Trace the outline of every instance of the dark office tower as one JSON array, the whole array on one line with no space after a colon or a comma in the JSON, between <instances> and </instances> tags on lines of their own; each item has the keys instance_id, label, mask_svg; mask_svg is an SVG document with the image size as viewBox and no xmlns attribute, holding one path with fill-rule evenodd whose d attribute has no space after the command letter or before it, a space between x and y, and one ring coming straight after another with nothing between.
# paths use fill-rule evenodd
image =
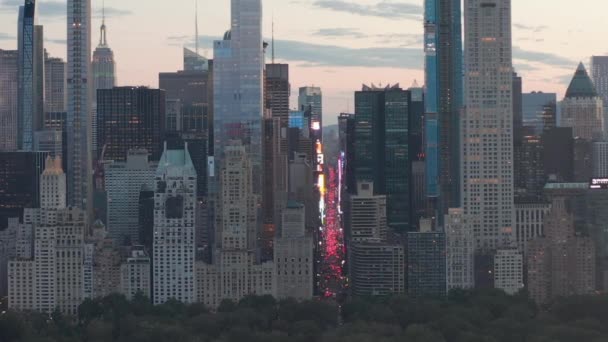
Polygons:
<instances>
[{"instance_id":1,"label":"dark office tower","mask_svg":"<svg viewBox=\"0 0 608 342\"><path fill-rule=\"evenodd\" d=\"M165 91L143 87L117 87L112 89L103 89L98 91L98 156L105 150L104 160L126 161L127 153L129 149L147 149L150 153L150 161L159 161L163 151L163 142L165 131Z\"/></svg>"},{"instance_id":2,"label":"dark office tower","mask_svg":"<svg viewBox=\"0 0 608 342\"><path fill-rule=\"evenodd\" d=\"M342 170L341 177L341 202L345 200L347 192L352 194L356 192L356 183L354 171L354 163L355 149L354 145L355 133L355 118L354 114L343 113L338 117L339 133L340 165Z\"/></svg>"},{"instance_id":3,"label":"dark office tower","mask_svg":"<svg viewBox=\"0 0 608 342\"><path fill-rule=\"evenodd\" d=\"M271 109L272 117L276 117L284 119L286 122L289 115L289 100L290 94L289 71L289 64L266 64L266 81L265 90L266 104L268 109Z\"/></svg>"},{"instance_id":4,"label":"dark office tower","mask_svg":"<svg viewBox=\"0 0 608 342\"><path fill-rule=\"evenodd\" d=\"M45 96L44 100L45 102L45 113L52 112L65 112L67 99L66 96L66 62L60 58L56 58L50 57L48 53L45 50L45 90L44 88Z\"/></svg>"},{"instance_id":5,"label":"dark office tower","mask_svg":"<svg viewBox=\"0 0 608 342\"><path fill-rule=\"evenodd\" d=\"M425 62L426 96L425 100L426 154L427 169L426 178L427 185L426 189L428 198L440 200L436 204L440 219L447 213L449 208L456 208L460 206L460 112L463 105L463 61L461 11L461 0L425 0L425 43Z\"/></svg>"},{"instance_id":6,"label":"dark office tower","mask_svg":"<svg viewBox=\"0 0 608 342\"><path fill-rule=\"evenodd\" d=\"M556 127L543 133L541 139L542 143L544 172L548 182L553 182L566 183L574 181L574 140L572 137L572 128L566 128Z\"/></svg>"},{"instance_id":7,"label":"dark office tower","mask_svg":"<svg viewBox=\"0 0 608 342\"><path fill-rule=\"evenodd\" d=\"M408 295L415 298L425 297L436 298L444 297L447 291L446 278L446 246L445 233L429 231L411 232L407 233L407 271Z\"/></svg>"},{"instance_id":8,"label":"dark office tower","mask_svg":"<svg viewBox=\"0 0 608 342\"><path fill-rule=\"evenodd\" d=\"M40 176L44 170L46 159L49 153L43 152L0 152L0 230L6 229L9 218L22 218L23 208L35 208L39 207L40 190Z\"/></svg>"},{"instance_id":9,"label":"dark office tower","mask_svg":"<svg viewBox=\"0 0 608 342\"><path fill-rule=\"evenodd\" d=\"M575 137L574 140L574 182L586 182L592 177L593 171L593 142L583 138Z\"/></svg>"},{"instance_id":10,"label":"dark office tower","mask_svg":"<svg viewBox=\"0 0 608 342\"><path fill-rule=\"evenodd\" d=\"M33 144L34 132L42 127L43 102L44 96L44 65L43 42L43 31L42 26L36 26L36 4L35 0L25 0L24 5L20 7L19 12L18 44L19 58L19 81L18 104L18 128L17 132L18 140L18 149L26 151L33 151Z\"/></svg>"},{"instance_id":11,"label":"dark office tower","mask_svg":"<svg viewBox=\"0 0 608 342\"><path fill-rule=\"evenodd\" d=\"M387 196L387 208L388 226L398 232L404 232L410 230L410 190L410 159L408 153L408 122L410 93L401 89L398 85L383 88L369 87L364 85L362 91L355 92L355 163L354 172L357 182L367 181L374 183L374 192L378 194Z\"/></svg>"},{"instance_id":12,"label":"dark office tower","mask_svg":"<svg viewBox=\"0 0 608 342\"><path fill-rule=\"evenodd\" d=\"M544 132L557 126L556 109L557 98L555 93L532 92L532 93L523 93L523 125L525 128L527 134L531 134L539 136Z\"/></svg>"},{"instance_id":13,"label":"dark office tower","mask_svg":"<svg viewBox=\"0 0 608 342\"><path fill-rule=\"evenodd\" d=\"M523 86L522 79L518 74L514 72L513 75L512 91L513 97L513 139L516 150L521 143L524 135L523 112L523 95L522 90Z\"/></svg>"},{"instance_id":14,"label":"dark office tower","mask_svg":"<svg viewBox=\"0 0 608 342\"><path fill-rule=\"evenodd\" d=\"M93 191L92 172L92 158L91 141L92 133L91 104L92 100L91 53L91 0L67 0L67 86L67 96L68 100L67 113L67 143L68 149L67 153L68 165L67 171L68 189L68 203L72 206L84 209L87 213L92 214Z\"/></svg>"},{"instance_id":15,"label":"dark office tower","mask_svg":"<svg viewBox=\"0 0 608 342\"><path fill-rule=\"evenodd\" d=\"M538 203L542 201L543 193L543 189L546 182L545 172L545 168L543 164L543 144L540 136L532 135L524 135L514 151L515 164L514 168L515 198L515 203Z\"/></svg>"},{"instance_id":16,"label":"dark office tower","mask_svg":"<svg viewBox=\"0 0 608 342\"><path fill-rule=\"evenodd\" d=\"M17 138L18 96L19 70L18 65L19 55L17 50L0 50L0 152L13 151L17 149Z\"/></svg>"},{"instance_id":17,"label":"dark office tower","mask_svg":"<svg viewBox=\"0 0 608 342\"><path fill-rule=\"evenodd\" d=\"M424 89L417 86L415 83L412 87L407 90L411 93L409 108L409 138L408 142L410 159L413 161L419 161L424 160L424 113L425 109L424 98Z\"/></svg>"},{"instance_id":18,"label":"dark office tower","mask_svg":"<svg viewBox=\"0 0 608 342\"><path fill-rule=\"evenodd\" d=\"M154 190L147 186L143 186L139 194L138 220L139 232L139 242L146 247L147 251L152 251L154 233L153 235L154 221Z\"/></svg>"},{"instance_id":19,"label":"dark office tower","mask_svg":"<svg viewBox=\"0 0 608 342\"><path fill-rule=\"evenodd\" d=\"M168 103L178 101L176 111L175 123L167 126L172 126L174 131L183 132L208 132L212 118L211 112L213 107L211 94L213 87L212 73L208 71L199 71L192 70L186 71L159 73L159 87L166 91L166 96Z\"/></svg>"}]
</instances>

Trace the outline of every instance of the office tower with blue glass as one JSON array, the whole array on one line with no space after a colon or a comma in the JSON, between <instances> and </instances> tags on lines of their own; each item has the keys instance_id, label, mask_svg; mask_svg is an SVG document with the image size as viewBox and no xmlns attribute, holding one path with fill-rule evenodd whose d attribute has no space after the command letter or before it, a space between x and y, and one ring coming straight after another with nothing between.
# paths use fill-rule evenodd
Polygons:
<instances>
[{"instance_id":1,"label":"office tower with blue glass","mask_svg":"<svg viewBox=\"0 0 608 342\"><path fill-rule=\"evenodd\" d=\"M26 151L32 151L35 131L42 128L44 100L44 63L43 40L43 31L42 26L36 25L36 2L33 0L26 0L23 6L19 7L19 16L18 39L19 62L18 109L17 127L18 149Z\"/></svg>"},{"instance_id":2,"label":"office tower with blue glass","mask_svg":"<svg viewBox=\"0 0 608 342\"><path fill-rule=\"evenodd\" d=\"M91 106L92 87L91 66L91 0L67 0L67 25L68 29L67 50L67 96L68 100L67 117L67 147L68 171L67 175L68 183L68 201L70 206L82 208L89 212L92 208L92 165L91 146L92 129Z\"/></svg>"},{"instance_id":3,"label":"office tower with blue glass","mask_svg":"<svg viewBox=\"0 0 608 342\"><path fill-rule=\"evenodd\" d=\"M460 207L460 112L463 106L463 61L461 17L461 0L425 0L424 38L426 90L425 99L426 113L425 117L426 155L426 188L427 196L435 202L435 213L440 221L450 208Z\"/></svg>"},{"instance_id":4,"label":"office tower with blue glass","mask_svg":"<svg viewBox=\"0 0 608 342\"><path fill-rule=\"evenodd\" d=\"M263 91L264 87L263 83L264 63L262 32L262 5L261 0L231 0L231 29L225 33L223 40L214 41L213 87L214 101L214 158L209 161L214 168L214 172L210 172L210 187L212 192L217 191L217 178L223 158L223 154L230 140L240 140L251 160L253 172L253 191L257 194L261 194L262 180L262 127L264 102Z\"/></svg>"}]
</instances>

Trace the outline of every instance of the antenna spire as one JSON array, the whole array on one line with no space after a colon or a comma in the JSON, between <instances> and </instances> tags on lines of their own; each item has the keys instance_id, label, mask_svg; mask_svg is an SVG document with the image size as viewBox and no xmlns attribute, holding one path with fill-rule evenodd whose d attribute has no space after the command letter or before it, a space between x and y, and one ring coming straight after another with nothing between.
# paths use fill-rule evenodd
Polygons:
<instances>
[{"instance_id":1,"label":"antenna spire","mask_svg":"<svg viewBox=\"0 0 608 342\"><path fill-rule=\"evenodd\" d=\"M105 19L105 0L103 0L102 5L102 24L100 30L100 46L106 46L107 44L106 30Z\"/></svg>"},{"instance_id":2,"label":"antenna spire","mask_svg":"<svg viewBox=\"0 0 608 342\"><path fill-rule=\"evenodd\" d=\"M198 18L198 0L195 0L195 51L198 56L199 54L199 37Z\"/></svg>"},{"instance_id":3,"label":"antenna spire","mask_svg":"<svg viewBox=\"0 0 608 342\"><path fill-rule=\"evenodd\" d=\"M275 47L274 30L274 14L273 12L272 19L272 58L272 64L275 64Z\"/></svg>"}]
</instances>

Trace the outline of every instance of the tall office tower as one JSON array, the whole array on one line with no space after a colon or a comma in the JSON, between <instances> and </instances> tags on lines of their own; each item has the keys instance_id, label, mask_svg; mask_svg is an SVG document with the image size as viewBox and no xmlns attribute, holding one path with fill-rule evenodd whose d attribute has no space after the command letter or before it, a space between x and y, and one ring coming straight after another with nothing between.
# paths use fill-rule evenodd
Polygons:
<instances>
[{"instance_id":1,"label":"tall office tower","mask_svg":"<svg viewBox=\"0 0 608 342\"><path fill-rule=\"evenodd\" d=\"M561 127L573 127L573 137L588 140L600 140L604 138L605 126L603 103L601 98L598 94L583 64L580 63L568 88L564 99L561 104Z\"/></svg>"},{"instance_id":2,"label":"tall office tower","mask_svg":"<svg viewBox=\"0 0 608 342\"><path fill-rule=\"evenodd\" d=\"M41 183L40 196L40 207L46 209L61 209L67 207L67 200L65 191L67 183L65 174L62 167L62 161L60 157L47 157L45 164L45 168L41 176L40 185Z\"/></svg>"},{"instance_id":3,"label":"tall office tower","mask_svg":"<svg viewBox=\"0 0 608 342\"><path fill-rule=\"evenodd\" d=\"M497 250L494 259L494 287L503 291L510 295L515 295L524 288L524 278L523 273L524 265L523 254L516 248L514 249L501 249Z\"/></svg>"},{"instance_id":4,"label":"tall office tower","mask_svg":"<svg viewBox=\"0 0 608 342\"><path fill-rule=\"evenodd\" d=\"M129 150L127 156L126 162L117 162L107 165L105 172L105 187L107 194L107 202L108 214L106 219L109 237L119 244L126 245L141 243L140 239L139 214L139 207L140 193L143 188L153 188L156 171L158 164L148 161L149 155L147 150Z\"/></svg>"},{"instance_id":5,"label":"tall office tower","mask_svg":"<svg viewBox=\"0 0 608 342\"><path fill-rule=\"evenodd\" d=\"M188 151L184 150L164 150L155 177L155 205L153 249L153 292L155 304L162 304L171 299L175 299L184 303L193 303L195 299L195 231L196 183L197 175Z\"/></svg>"},{"instance_id":6,"label":"tall office tower","mask_svg":"<svg viewBox=\"0 0 608 342\"><path fill-rule=\"evenodd\" d=\"M576 137L574 140L574 156L573 160L574 174L574 182L586 182L592 177L593 165L593 142L584 138Z\"/></svg>"},{"instance_id":7,"label":"tall office tower","mask_svg":"<svg viewBox=\"0 0 608 342\"><path fill-rule=\"evenodd\" d=\"M339 163L341 170L339 174L340 180L340 198L339 202L342 207L345 203L347 193L356 193L356 183L354 175L354 137L355 121L354 114L342 113L338 116L339 134L339 149L340 147Z\"/></svg>"},{"instance_id":8,"label":"tall office tower","mask_svg":"<svg viewBox=\"0 0 608 342\"><path fill-rule=\"evenodd\" d=\"M532 92L530 93L524 93L522 96L523 120L522 124L525 130L523 134L540 136L546 131L553 129L557 126L557 95L554 93Z\"/></svg>"},{"instance_id":9,"label":"tall office tower","mask_svg":"<svg viewBox=\"0 0 608 342\"><path fill-rule=\"evenodd\" d=\"M223 154L223 163L219 177L220 190L218 200L217 227L213 260L213 264L197 263L197 270L198 300L211 307L216 308L223 299L238 301L249 295L276 295L274 272L274 264L270 262L261 264L256 264L257 216L257 203L256 196L253 192L252 169L252 164L247 152L248 147L243 145L239 140L229 142Z\"/></svg>"},{"instance_id":10,"label":"tall office tower","mask_svg":"<svg viewBox=\"0 0 608 342\"><path fill-rule=\"evenodd\" d=\"M541 137L543 156L544 173L548 181L553 182L572 182L574 179L574 140L572 136L572 128L565 128L557 127L543 133Z\"/></svg>"},{"instance_id":11,"label":"tall office tower","mask_svg":"<svg viewBox=\"0 0 608 342\"><path fill-rule=\"evenodd\" d=\"M144 248L137 246L132 248L129 255L126 260L122 263L120 271L120 284L121 288L120 292L126 296L127 300L131 300L139 293L148 298L151 296L151 276L150 272L151 266L151 261Z\"/></svg>"},{"instance_id":12,"label":"tall office tower","mask_svg":"<svg viewBox=\"0 0 608 342\"><path fill-rule=\"evenodd\" d=\"M19 54L17 50L0 50L0 151L7 152L17 150L17 134L18 102L17 100L18 96L19 74L18 69Z\"/></svg>"},{"instance_id":13,"label":"tall office tower","mask_svg":"<svg viewBox=\"0 0 608 342\"><path fill-rule=\"evenodd\" d=\"M296 202L289 202L282 213L282 221L280 234L275 238L274 249L274 262L276 277L277 299L284 299L292 298L298 300L310 300L313 296L314 262L314 248L313 237L306 233L305 224L306 211L304 205Z\"/></svg>"},{"instance_id":14,"label":"tall office tower","mask_svg":"<svg viewBox=\"0 0 608 342\"><path fill-rule=\"evenodd\" d=\"M544 154L542 141L540 136L532 135L525 135L520 138L519 145L515 145L514 152L514 189L515 203L537 203L542 201L542 192L547 180L545 173L545 168L543 164L543 158Z\"/></svg>"},{"instance_id":15,"label":"tall office tower","mask_svg":"<svg viewBox=\"0 0 608 342\"><path fill-rule=\"evenodd\" d=\"M266 82L265 86L266 90L265 94L266 108L271 109L272 117L282 118L286 123L289 115L289 99L291 91L289 80L289 64L266 64Z\"/></svg>"},{"instance_id":16,"label":"tall office tower","mask_svg":"<svg viewBox=\"0 0 608 342\"><path fill-rule=\"evenodd\" d=\"M45 81L44 98L45 104L44 113L53 112L65 112L67 100L66 95L66 62L60 58L56 58L50 57L48 53L45 50L45 65L44 69L45 75Z\"/></svg>"},{"instance_id":17,"label":"tall office tower","mask_svg":"<svg viewBox=\"0 0 608 342\"><path fill-rule=\"evenodd\" d=\"M608 56L592 56L590 64L591 66L591 76L599 96L602 98L604 106L604 114L608 113L608 93Z\"/></svg>"},{"instance_id":18,"label":"tall office tower","mask_svg":"<svg viewBox=\"0 0 608 342\"><path fill-rule=\"evenodd\" d=\"M299 88L298 105L298 110L306 110L309 106L312 110L311 115L311 127L316 127L316 125L322 129L323 125L323 108L322 93L321 88L312 86L308 86ZM318 133L322 137L322 130Z\"/></svg>"},{"instance_id":19,"label":"tall office tower","mask_svg":"<svg viewBox=\"0 0 608 342\"><path fill-rule=\"evenodd\" d=\"M183 71L205 71L209 70L209 61L203 56L198 53L187 48L183 48Z\"/></svg>"},{"instance_id":20,"label":"tall office tower","mask_svg":"<svg viewBox=\"0 0 608 342\"><path fill-rule=\"evenodd\" d=\"M93 77L92 112L92 132L93 132L91 145L93 157L95 160L99 157L97 153L99 149L97 145L98 141L97 132L98 134L97 126L98 90L103 89L111 89L116 86L116 67L114 57L114 53L107 43L107 34L105 22L105 7L103 7L102 24L100 28L100 37L99 44L93 53L93 57L91 65L92 69Z\"/></svg>"},{"instance_id":21,"label":"tall office tower","mask_svg":"<svg viewBox=\"0 0 608 342\"><path fill-rule=\"evenodd\" d=\"M18 121L18 146L20 150L29 151L33 151L33 136L35 131L41 128L43 110L44 88L44 65L43 42L43 31L42 26L35 25L37 21L36 14L36 4L35 0L26 0L23 6L19 7L19 19L18 40L19 62Z\"/></svg>"},{"instance_id":22,"label":"tall office tower","mask_svg":"<svg viewBox=\"0 0 608 342\"><path fill-rule=\"evenodd\" d=\"M24 208L37 208L40 204L39 200L40 196L40 178L45 166L45 161L48 155L46 152L0 152L0 230L7 228L9 218L22 217Z\"/></svg>"},{"instance_id":23,"label":"tall office tower","mask_svg":"<svg viewBox=\"0 0 608 342\"><path fill-rule=\"evenodd\" d=\"M602 178L608 176L608 142L593 142L593 154L592 158L593 164L593 171L592 176L595 178Z\"/></svg>"},{"instance_id":24,"label":"tall office tower","mask_svg":"<svg viewBox=\"0 0 608 342\"><path fill-rule=\"evenodd\" d=\"M464 4L465 8L465 71L465 98L466 110L462 119L462 202L464 211L474 231L477 250L492 250L511 245L514 241L513 236L514 223L513 202L513 124L512 95L511 16L511 0L466 0Z\"/></svg>"},{"instance_id":25,"label":"tall office tower","mask_svg":"<svg viewBox=\"0 0 608 342\"><path fill-rule=\"evenodd\" d=\"M545 217L551 208L551 205L543 200L538 203L515 204L516 222L516 240L518 249L524 253L525 255L529 242L540 237L544 236L544 221Z\"/></svg>"},{"instance_id":26,"label":"tall office tower","mask_svg":"<svg viewBox=\"0 0 608 342\"><path fill-rule=\"evenodd\" d=\"M456 289L472 289L475 285L474 271L475 255L474 234L465 217L462 209L450 209L444 220L445 224L444 228L446 244L446 280L447 292Z\"/></svg>"},{"instance_id":27,"label":"tall office tower","mask_svg":"<svg viewBox=\"0 0 608 342\"><path fill-rule=\"evenodd\" d=\"M347 260L348 269L351 282L353 295L361 296L399 294L405 291L405 252L402 244L393 242L387 238L387 199L385 195L374 195L374 184L369 182L358 182L356 191L348 196L345 206L345 232L348 255Z\"/></svg>"},{"instance_id":28,"label":"tall office tower","mask_svg":"<svg viewBox=\"0 0 608 342\"><path fill-rule=\"evenodd\" d=\"M382 88L363 86L362 91L355 92L355 164L354 168L356 181L370 181L374 183L374 190L376 194L382 194L387 196L387 214L388 226L399 233L410 229L410 202L409 195L410 179L410 158L408 152L408 126L409 102L410 94L396 85Z\"/></svg>"},{"instance_id":29,"label":"tall office tower","mask_svg":"<svg viewBox=\"0 0 608 342\"><path fill-rule=\"evenodd\" d=\"M143 87L117 87L112 89L99 89L98 94L98 155L105 151L104 160L125 161L127 157L127 152L131 149L144 149L148 150L153 161L158 161L163 151L163 143L165 128L165 91Z\"/></svg>"},{"instance_id":30,"label":"tall office tower","mask_svg":"<svg viewBox=\"0 0 608 342\"><path fill-rule=\"evenodd\" d=\"M547 215L545 221L545 237L539 238L530 242L528 246L528 289L531 296L538 304L546 304L555 298L591 294L596 292L596 281L595 247L591 238L578 236L575 235L573 215L567 209L566 199L562 197L553 198L551 211Z\"/></svg>"},{"instance_id":31,"label":"tall office tower","mask_svg":"<svg viewBox=\"0 0 608 342\"><path fill-rule=\"evenodd\" d=\"M223 153L231 140L240 140L247 150L247 154L251 160L253 179L253 190L255 194L261 194L263 169L262 160L262 128L264 104L263 85L264 60L262 34L262 0L231 0L231 28L224 36L223 40L214 42L213 84L214 120L213 126L214 132L214 158L212 163L216 171L210 171L211 180L210 185L214 194L219 190L218 183L219 171L223 161Z\"/></svg>"},{"instance_id":32,"label":"tall office tower","mask_svg":"<svg viewBox=\"0 0 608 342\"><path fill-rule=\"evenodd\" d=\"M407 232L407 260L408 270L407 275L408 295L415 298L425 297L438 298L446 295L447 281L446 267L447 263L446 254L446 233L438 231L430 231L431 224L425 228L422 224L420 232Z\"/></svg>"},{"instance_id":33,"label":"tall office tower","mask_svg":"<svg viewBox=\"0 0 608 342\"><path fill-rule=\"evenodd\" d=\"M288 187L289 191L288 196L289 200L304 204L306 208L315 208L314 181L314 169L306 154L300 153L295 153L293 159L289 163L289 185ZM306 213L306 227L313 229L318 225L319 215L315 213L315 210L308 210Z\"/></svg>"},{"instance_id":34,"label":"tall office tower","mask_svg":"<svg viewBox=\"0 0 608 342\"><path fill-rule=\"evenodd\" d=\"M82 208L88 213L92 213L93 196L92 181L92 166L91 143L92 131L91 104L92 88L91 65L91 0L68 0L67 7L67 25L68 29L67 50L67 96L68 100L67 111L67 121L68 201L71 206Z\"/></svg>"},{"instance_id":35,"label":"tall office tower","mask_svg":"<svg viewBox=\"0 0 608 342\"><path fill-rule=\"evenodd\" d=\"M461 4L459 0L425 0L424 28L425 32L424 46L425 52L425 72L426 96L425 101L426 159L427 163L426 174L426 195L432 199L438 199L437 208L440 222L450 208L460 207L460 138L460 118L463 105L463 78Z\"/></svg>"},{"instance_id":36,"label":"tall office tower","mask_svg":"<svg viewBox=\"0 0 608 342\"><path fill-rule=\"evenodd\" d=\"M175 119L171 121L167 120L167 132L207 132L211 126L213 103L213 98L212 94L213 84L212 73L208 71L178 71L176 72L167 72L159 73L159 87L166 92L167 106L171 100L171 104L176 107L176 114Z\"/></svg>"}]
</instances>

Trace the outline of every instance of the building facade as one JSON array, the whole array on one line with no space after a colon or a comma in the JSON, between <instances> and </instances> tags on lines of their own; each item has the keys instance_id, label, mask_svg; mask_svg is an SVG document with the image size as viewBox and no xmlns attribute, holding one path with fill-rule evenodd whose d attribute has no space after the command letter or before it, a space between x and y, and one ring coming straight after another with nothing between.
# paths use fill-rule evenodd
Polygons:
<instances>
[{"instance_id":1,"label":"building facade","mask_svg":"<svg viewBox=\"0 0 608 342\"><path fill-rule=\"evenodd\" d=\"M513 205L514 201L513 188L513 120L512 81L511 0L466 0L464 4L465 8L465 99L466 109L462 122L462 148L461 152L462 170L462 203L465 214L469 219L474 231L476 248L491 250L511 245L513 241L514 218Z\"/></svg>"},{"instance_id":2,"label":"building facade","mask_svg":"<svg viewBox=\"0 0 608 342\"><path fill-rule=\"evenodd\" d=\"M510 295L515 295L524 288L524 277L523 273L524 267L524 261L523 254L517 249L499 249L494 256L494 287L503 291Z\"/></svg>"},{"instance_id":3,"label":"building facade","mask_svg":"<svg viewBox=\"0 0 608 342\"><path fill-rule=\"evenodd\" d=\"M572 127L573 131L573 137L583 139L589 141L603 139L606 131L604 115L603 101L597 92L583 64L580 63L569 86L564 99L561 104L561 127Z\"/></svg>"},{"instance_id":4,"label":"building facade","mask_svg":"<svg viewBox=\"0 0 608 342\"><path fill-rule=\"evenodd\" d=\"M407 237L407 273L408 295L416 298L425 297L437 298L445 296L447 287L446 280L446 234L443 232L437 232L420 230L420 232L408 232Z\"/></svg>"},{"instance_id":5,"label":"building facade","mask_svg":"<svg viewBox=\"0 0 608 342\"><path fill-rule=\"evenodd\" d=\"M104 151L104 160L125 161L127 157L127 152L132 149L145 149L149 152L151 161L158 161L163 151L163 142L165 130L165 91L158 89L152 89L144 87L117 87L112 89L102 89L98 91L97 114L98 126L97 124L98 153L100 157Z\"/></svg>"},{"instance_id":6,"label":"building facade","mask_svg":"<svg viewBox=\"0 0 608 342\"><path fill-rule=\"evenodd\" d=\"M471 289L475 287L474 267L475 265L475 254L474 235L470 225L468 223L462 209L451 209L445 219L446 259L446 280L447 292L456 289Z\"/></svg>"},{"instance_id":7,"label":"building facade","mask_svg":"<svg viewBox=\"0 0 608 342\"><path fill-rule=\"evenodd\" d=\"M184 150L164 150L154 179L155 201L153 247L153 303L158 305L164 303L170 299L175 299L184 303L195 303L195 243L196 173L188 152Z\"/></svg>"},{"instance_id":8,"label":"building facade","mask_svg":"<svg viewBox=\"0 0 608 342\"><path fill-rule=\"evenodd\" d=\"M17 150L17 134L18 100L19 69L18 67L19 55L17 50L0 50L0 151L6 152Z\"/></svg>"}]
</instances>

